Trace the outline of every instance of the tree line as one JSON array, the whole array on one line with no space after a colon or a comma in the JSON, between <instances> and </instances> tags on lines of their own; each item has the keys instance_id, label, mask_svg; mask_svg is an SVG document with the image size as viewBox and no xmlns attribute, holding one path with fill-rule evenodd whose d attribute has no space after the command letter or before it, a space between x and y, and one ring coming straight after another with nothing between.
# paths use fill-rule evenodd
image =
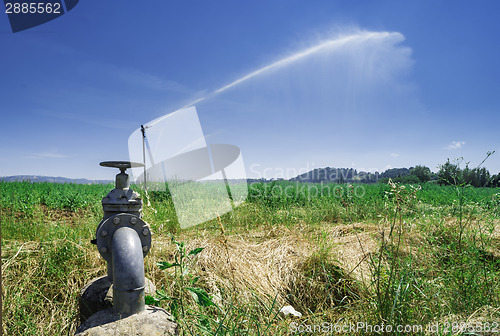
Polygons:
<instances>
[{"instance_id":1,"label":"tree line","mask_svg":"<svg viewBox=\"0 0 500 336\"><path fill-rule=\"evenodd\" d=\"M460 166L460 162L452 162L448 159L446 163L439 165L439 169L437 173L433 173L428 167L420 165L409 168L398 168L390 169L379 175L381 177L378 182L386 183L390 177L393 181L403 183L422 183L431 182L443 185L470 185L476 187L500 187L500 173L493 175L484 167L470 168L468 162L463 169Z\"/></svg>"},{"instance_id":2,"label":"tree line","mask_svg":"<svg viewBox=\"0 0 500 336\"><path fill-rule=\"evenodd\" d=\"M361 171L351 168L318 168L290 179L290 181L295 181L313 183L319 183L323 182L330 183L387 183L389 179L399 183L408 184L436 183L444 185L470 185L476 187L500 187L500 173L493 175L484 167L470 168L468 162L463 169L460 166L461 161L452 162L448 159L446 163L439 165L439 169L437 173L433 173L429 167L423 165L407 168L391 168L381 173L377 172L374 173Z\"/></svg>"},{"instance_id":3,"label":"tree line","mask_svg":"<svg viewBox=\"0 0 500 336\"><path fill-rule=\"evenodd\" d=\"M475 187L500 187L500 173L493 175L485 168L483 167L470 168L468 162L464 168L460 168L460 162L453 163L448 159L446 163L439 166L439 170L437 174L437 179L440 184L463 185L471 185Z\"/></svg>"}]
</instances>

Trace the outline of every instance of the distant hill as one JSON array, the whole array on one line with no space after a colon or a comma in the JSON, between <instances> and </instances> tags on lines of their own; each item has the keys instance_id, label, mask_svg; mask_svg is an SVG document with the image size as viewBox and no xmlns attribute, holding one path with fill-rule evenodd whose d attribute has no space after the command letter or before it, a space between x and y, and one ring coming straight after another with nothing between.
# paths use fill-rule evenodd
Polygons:
<instances>
[{"instance_id":1,"label":"distant hill","mask_svg":"<svg viewBox=\"0 0 500 336\"><path fill-rule=\"evenodd\" d=\"M0 181L11 182L19 182L23 181L38 182L61 183L89 184L104 184L113 183L113 180L91 180L82 178L76 179L61 177L38 176L36 175L18 175L12 176L0 177Z\"/></svg>"},{"instance_id":2,"label":"distant hill","mask_svg":"<svg viewBox=\"0 0 500 336\"><path fill-rule=\"evenodd\" d=\"M295 181L311 183L372 183L381 182L386 183L391 178L394 182L405 183L424 183L433 180L437 180L436 174L431 172L430 168L423 166L415 166L417 167L403 168L390 168L383 172L373 172L375 173L361 171L351 168L334 168L328 167L315 169L290 179L290 181Z\"/></svg>"},{"instance_id":3,"label":"distant hill","mask_svg":"<svg viewBox=\"0 0 500 336\"><path fill-rule=\"evenodd\" d=\"M362 171L358 171L352 168L337 168L327 167L325 168L317 168L315 169L290 179L290 181L306 182L311 183L319 183L323 182L330 183L374 183L378 180L379 176L379 172L371 173Z\"/></svg>"},{"instance_id":4,"label":"distant hill","mask_svg":"<svg viewBox=\"0 0 500 336\"><path fill-rule=\"evenodd\" d=\"M379 178L391 178L393 179L399 177L410 175L411 171L414 168L412 167L408 168L392 168L387 170L380 174Z\"/></svg>"}]
</instances>

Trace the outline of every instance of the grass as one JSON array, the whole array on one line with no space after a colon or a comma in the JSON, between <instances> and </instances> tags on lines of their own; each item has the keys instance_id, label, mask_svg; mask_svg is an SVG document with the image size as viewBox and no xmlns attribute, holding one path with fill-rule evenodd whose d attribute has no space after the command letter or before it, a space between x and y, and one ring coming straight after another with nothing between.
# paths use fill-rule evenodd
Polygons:
<instances>
[{"instance_id":1,"label":"grass","mask_svg":"<svg viewBox=\"0 0 500 336\"><path fill-rule=\"evenodd\" d=\"M411 334L459 335L459 327L488 326L490 330L500 322L500 189L445 186L427 183L419 189L395 184L356 185L311 185L286 182L250 185L248 200L234 211L203 224L183 230L179 226L172 200L167 194L159 192L150 194L151 207L145 206L143 216L154 232L152 249L145 259L145 272L160 291L150 302L174 312L183 335L287 335L300 331L318 334L345 326L359 326L358 334L384 334L388 330L373 330L373 326L423 326ZM78 292L89 280L106 273L105 263L90 241L102 216L100 200L113 186L0 182L2 244L3 328L6 335L73 335L78 325ZM299 318L283 317L278 311L285 305L291 305L303 315ZM187 264L169 267L176 260ZM435 334L428 331L436 326L440 328Z\"/></svg>"}]
</instances>

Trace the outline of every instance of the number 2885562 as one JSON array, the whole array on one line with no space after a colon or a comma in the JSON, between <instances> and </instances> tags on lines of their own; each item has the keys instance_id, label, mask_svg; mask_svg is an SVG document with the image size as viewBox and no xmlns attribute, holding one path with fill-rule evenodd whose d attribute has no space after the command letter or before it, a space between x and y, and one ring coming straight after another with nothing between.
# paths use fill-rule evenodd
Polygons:
<instances>
[{"instance_id":1,"label":"number 2885562","mask_svg":"<svg viewBox=\"0 0 500 336\"><path fill-rule=\"evenodd\" d=\"M56 2L54 3L38 3L34 2L24 3L10 3L5 3L6 9L5 13L10 14L37 14L35 13L42 14L44 13L49 14L61 14L61 4Z\"/></svg>"}]
</instances>

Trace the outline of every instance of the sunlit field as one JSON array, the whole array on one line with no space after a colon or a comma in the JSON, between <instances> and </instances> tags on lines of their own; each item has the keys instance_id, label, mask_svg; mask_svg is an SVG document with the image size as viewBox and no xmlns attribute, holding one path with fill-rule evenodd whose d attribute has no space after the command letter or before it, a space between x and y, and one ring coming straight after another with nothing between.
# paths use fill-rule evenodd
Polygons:
<instances>
[{"instance_id":1,"label":"sunlit field","mask_svg":"<svg viewBox=\"0 0 500 336\"><path fill-rule=\"evenodd\" d=\"M168 192L150 192L147 196L139 189L144 201L143 218L153 230L153 246L145 261L146 276L156 285L157 294L147 297L147 303L160 306L171 312L177 321L182 335L208 335L375 334L458 335L467 332L488 336L500 330L500 188L477 188L465 186L443 186L433 183L399 185L393 182L372 184L309 184L283 181L248 185L248 199L233 211L203 224L180 230L172 200ZM88 281L106 273L106 264L91 241L102 215L101 200L114 186L13 182L0 182L1 203L3 326L5 335L73 335L79 325L78 308L78 292ZM288 304L301 313L301 317L284 316L279 310Z\"/></svg>"}]
</instances>

